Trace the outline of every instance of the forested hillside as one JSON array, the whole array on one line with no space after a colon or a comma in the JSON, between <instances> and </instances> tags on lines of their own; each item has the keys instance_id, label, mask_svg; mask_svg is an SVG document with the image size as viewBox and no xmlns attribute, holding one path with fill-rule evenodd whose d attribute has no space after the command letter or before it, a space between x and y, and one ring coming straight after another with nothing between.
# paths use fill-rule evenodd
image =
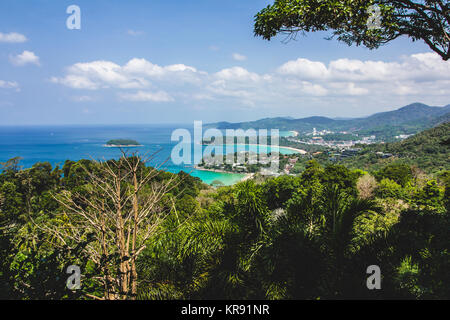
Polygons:
<instances>
[{"instance_id":1,"label":"forested hillside","mask_svg":"<svg viewBox=\"0 0 450 320\"><path fill-rule=\"evenodd\" d=\"M450 170L450 147L448 142L450 138L450 121L436 127L417 134L402 141L393 143L379 144L370 145L364 147L360 155L352 158L345 159L343 163L355 168L378 168L390 162L400 162L415 166L430 173L432 172L436 173L442 170ZM388 159L384 159L377 155L376 152L390 153L394 156Z\"/></svg>"},{"instance_id":2,"label":"forested hillside","mask_svg":"<svg viewBox=\"0 0 450 320\"><path fill-rule=\"evenodd\" d=\"M241 182L235 186L213 189L184 173L173 174L147 167L141 158L134 156L100 163L84 160L76 162L67 161L62 168L53 168L47 163L38 163L29 169L21 170L18 158L4 164L0 179L0 298L5 299L343 299L389 298L394 299L450 299L450 259L449 172L438 181L426 176L416 177L412 168L406 165L387 165L372 175L360 170L350 170L340 165L322 166L311 160L300 175ZM367 267L376 264L381 269L382 285L381 290L367 290ZM82 274L80 290L69 290L66 286L67 266L79 266ZM400 145L408 152L414 141L407 141ZM430 132L414 139L427 139Z\"/></svg>"},{"instance_id":3,"label":"forested hillside","mask_svg":"<svg viewBox=\"0 0 450 320\"><path fill-rule=\"evenodd\" d=\"M299 119L285 118L268 118L255 121L236 123L223 122L210 124L207 126L222 129L264 129L295 130L299 132L310 132L315 128L319 130L348 131L365 135L374 135L385 140L390 140L395 136L401 134L414 134L426 129L430 128L437 124L444 122L450 116L450 105L443 107L433 107L419 103L415 103L393 111L378 113L365 118L360 118L341 120L318 116Z\"/></svg>"}]
</instances>

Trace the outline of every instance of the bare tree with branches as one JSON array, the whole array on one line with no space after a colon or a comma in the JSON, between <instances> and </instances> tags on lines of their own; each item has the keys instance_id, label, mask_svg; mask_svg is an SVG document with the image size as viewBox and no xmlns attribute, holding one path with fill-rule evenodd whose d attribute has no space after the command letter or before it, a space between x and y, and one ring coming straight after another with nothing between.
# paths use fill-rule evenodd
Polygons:
<instances>
[{"instance_id":1,"label":"bare tree with branches","mask_svg":"<svg viewBox=\"0 0 450 320\"><path fill-rule=\"evenodd\" d=\"M135 154L128 158L124 152L119 160L113 160L105 162L95 162L95 170L86 170L89 180L82 192L61 191L55 198L63 208L55 222L40 227L52 235L57 244L69 248L85 243L83 252L98 268L100 272L93 279L103 286L103 297L87 294L90 298L107 300L126 299L136 299L138 287L138 275L135 261L146 247L149 239L156 234L170 212L170 207L163 203L163 199L180 183L179 178L174 175L167 179L156 179L160 173L159 168L146 167L145 163L154 157L152 156L145 160Z\"/></svg>"}]
</instances>

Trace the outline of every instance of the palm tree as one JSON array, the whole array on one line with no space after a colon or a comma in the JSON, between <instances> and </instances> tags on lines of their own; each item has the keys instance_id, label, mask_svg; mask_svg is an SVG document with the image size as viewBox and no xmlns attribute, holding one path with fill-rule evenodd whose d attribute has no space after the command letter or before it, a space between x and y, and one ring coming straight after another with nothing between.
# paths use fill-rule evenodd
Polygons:
<instances>
[{"instance_id":1,"label":"palm tree","mask_svg":"<svg viewBox=\"0 0 450 320\"><path fill-rule=\"evenodd\" d=\"M330 261L327 283L333 287L331 292L338 294L345 285L345 274L346 264L350 255L350 246L353 234L353 229L355 221L359 216L369 213L379 213L382 209L372 200L353 197L348 195L344 192L336 185L328 185L325 189L321 202L321 208L325 223L324 233L322 234L323 240Z\"/></svg>"}]
</instances>

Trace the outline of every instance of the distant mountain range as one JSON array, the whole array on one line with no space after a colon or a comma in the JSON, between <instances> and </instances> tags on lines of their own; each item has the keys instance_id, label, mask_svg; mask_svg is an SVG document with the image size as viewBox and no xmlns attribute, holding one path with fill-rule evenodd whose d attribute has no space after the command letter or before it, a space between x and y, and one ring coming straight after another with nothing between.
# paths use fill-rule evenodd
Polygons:
<instances>
[{"instance_id":1,"label":"distant mountain range","mask_svg":"<svg viewBox=\"0 0 450 320\"><path fill-rule=\"evenodd\" d=\"M333 119L319 116L297 119L287 117L267 118L255 121L235 123L225 122L211 123L206 126L210 128L225 129L278 129L283 131L293 130L303 133L310 132L315 128L318 130L347 131L365 135L375 135L380 138L388 139L395 135L402 134L413 134L432 127L450 120L450 104L443 107L438 107L430 106L420 103L414 103L393 111L378 113L365 118L343 119Z\"/></svg>"}]
</instances>

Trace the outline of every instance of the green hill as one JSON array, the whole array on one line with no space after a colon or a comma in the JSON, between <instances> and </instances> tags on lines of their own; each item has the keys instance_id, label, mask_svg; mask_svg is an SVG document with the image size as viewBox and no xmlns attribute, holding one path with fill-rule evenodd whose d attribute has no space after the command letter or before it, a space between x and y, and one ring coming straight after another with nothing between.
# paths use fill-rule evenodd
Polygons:
<instances>
[{"instance_id":1,"label":"green hill","mask_svg":"<svg viewBox=\"0 0 450 320\"><path fill-rule=\"evenodd\" d=\"M378 113L368 117L360 121L366 124L375 123L379 124L383 123L392 125L399 124L408 123L406 122L422 121L425 119L433 119L437 117L441 116L446 113L450 112L450 105L443 107L431 107L421 103L414 103L396 110L388 112Z\"/></svg>"},{"instance_id":2,"label":"green hill","mask_svg":"<svg viewBox=\"0 0 450 320\"><path fill-rule=\"evenodd\" d=\"M380 139L388 141L397 135L404 134L413 134L432 127L437 124L441 123L450 118L450 105L443 107L433 107L420 103L415 103L393 111L378 113L368 117L364 118L347 119L343 120L317 116L298 119L294 119L287 117L267 118L255 121L235 123L223 122L208 124L207 127L221 129L278 129L284 131L294 130L301 133L310 132L315 128L318 130L348 131L365 135L375 135Z\"/></svg>"},{"instance_id":3,"label":"green hill","mask_svg":"<svg viewBox=\"0 0 450 320\"><path fill-rule=\"evenodd\" d=\"M381 167L387 163L392 162L400 162L416 166L429 173L437 172L443 170L450 170L450 148L449 144L450 136L450 121L430 129L426 130L400 142L370 145L365 147L358 156L343 160L343 163L351 167L371 169ZM392 154L393 156L389 158L380 157L377 152Z\"/></svg>"}]
</instances>

